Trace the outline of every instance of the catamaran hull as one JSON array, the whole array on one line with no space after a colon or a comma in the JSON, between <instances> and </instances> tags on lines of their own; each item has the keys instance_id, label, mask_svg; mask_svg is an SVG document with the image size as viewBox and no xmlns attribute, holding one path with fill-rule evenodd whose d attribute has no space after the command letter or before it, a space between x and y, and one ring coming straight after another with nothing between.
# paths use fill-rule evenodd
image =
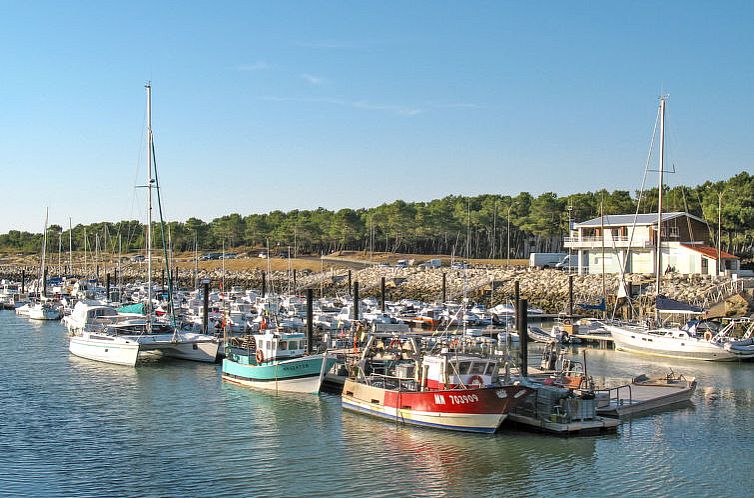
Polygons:
<instances>
[{"instance_id":1,"label":"catamaran hull","mask_svg":"<svg viewBox=\"0 0 754 498\"><path fill-rule=\"evenodd\" d=\"M325 359L324 355L315 355L276 363L271 362L260 365L243 364L227 358L223 360L222 379L243 386L267 390L301 393L319 393L324 376L323 373L329 370L335 362L335 358L329 357ZM326 366L322 366L326 360Z\"/></svg>"},{"instance_id":2,"label":"catamaran hull","mask_svg":"<svg viewBox=\"0 0 754 498\"><path fill-rule=\"evenodd\" d=\"M458 390L412 392L403 392L387 390L358 383L348 378L343 388L342 405L344 409L362 413L400 423L458 431L486 433L495 433L506 417L510 409L529 392L525 387L513 386Z\"/></svg>"},{"instance_id":3,"label":"catamaran hull","mask_svg":"<svg viewBox=\"0 0 754 498\"><path fill-rule=\"evenodd\" d=\"M157 351L164 356L172 358L194 361L213 363L216 361L218 353L219 343L214 341L206 341L208 342L181 343L164 345L163 344L156 347L141 345L141 351Z\"/></svg>"},{"instance_id":4,"label":"catamaran hull","mask_svg":"<svg viewBox=\"0 0 754 498\"><path fill-rule=\"evenodd\" d=\"M642 331L626 329L605 324L605 329L609 331L613 337L615 349L633 353L694 360L709 361L735 361L749 359L753 357L733 353L725 349L722 345L691 337L687 339L667 338L657 334L649 334Z\"/></svg>"},{"instance_id":5,"label":"catamaran hull","mask_svg":"<svg viewBox=\"0 0 754 498\"><path fill-rule=\"evenodd\" d=\"M69 351L73 354L80 357L92 360L108 363L127 366L135 366L139 355L139 344L134 342L113 340L91 339L84 337L75 336L70 338L69 343Z\"/></svg>"}]
</instances>

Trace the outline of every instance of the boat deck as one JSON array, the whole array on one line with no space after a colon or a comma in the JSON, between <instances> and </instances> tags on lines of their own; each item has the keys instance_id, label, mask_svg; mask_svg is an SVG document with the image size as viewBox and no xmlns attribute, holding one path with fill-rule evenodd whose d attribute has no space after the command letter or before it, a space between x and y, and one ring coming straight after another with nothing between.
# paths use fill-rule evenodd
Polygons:
<instances>
[{"instance_id":1,"label":"boat deck","mask_svg":"<svg viewBox=\"0 0 754 498\"><path fill-rule=\"evenodd\" d=\"M602 434L616 432L620 421L614 418L606 418L598 416L592 419L574 421L566 423L550 421L515 413L509 413L503 425L520 427L525 429L557 435L568 436L576 436Z\"/></svg>"},{"instance_id":2,"label":"boat deck","mask_svg":"<svg viewBox=\"0 0 754 498\"><path fill-rule=\"evenodd\" d=\"M597 412L601 415L613 417L625 417L638 415L650 411L660 409L676 404L689 402L697 385L692 381L689 385L680 386L641 384L629 384L615 388L601 390L602 393L608 392L611 400L608 406L602 406L598 403Z\"/></svg>"}]
</instances>

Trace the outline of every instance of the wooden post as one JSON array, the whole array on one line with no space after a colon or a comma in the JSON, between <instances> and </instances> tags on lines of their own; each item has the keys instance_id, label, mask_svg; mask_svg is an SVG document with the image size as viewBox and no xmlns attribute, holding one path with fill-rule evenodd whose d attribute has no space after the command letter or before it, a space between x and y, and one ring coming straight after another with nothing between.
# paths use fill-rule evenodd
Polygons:
<instances>
[{"instance_id":1,"label":"wooden post","mask_svg":"<svg viewBox=\"0 0 754 498\"><path fill-rule=\"evenodd\" d=\"M203 333L206 334L208 333L208 316L209 294L209 281L205 280L203 283Z\"/></svg>"},{"instance_id":2,"label":"wooden post","mask_svg":"<svg viewBox=\"0 0 754 498\"><path fill-rule=\"evenodd\" d=\"M382 276L381 279L381 308L383 313L385 312L386 308L386 277Z\"/></svg>"},{"instance_id":3,"label":"wooden post","mask_svg":"<svg viewBox=\"0 0 754 498\"><path fill-rule=\"evenodd\" d=\"M528 330L527 299L519 299L517 309L516 307L517 313L516 322L519 336L520 352L520 375L525 378L528 374Z\"/></svg>"},{"instance_id":4,"label":"wooden post","mask_svg":"<svg viewBox=\"0 0 754 498\"><path fill-rule=\"evenodd\" d=\"M354 321L359 320L359 282L355 281L353 284L353 317Z\"/></svg>"},{"instance_id":5,"label":"wooden post","mask_svg":"<svg viewBox=\"0 0 754 498\"><path fill-rule=\"evenodd\" d=\"M307 287L306 292L306 299L307 307L306 312L307 348L307 353L311 354L313 350L314 333L313 332L313 289Z\"/></svg>"}]
</instances>

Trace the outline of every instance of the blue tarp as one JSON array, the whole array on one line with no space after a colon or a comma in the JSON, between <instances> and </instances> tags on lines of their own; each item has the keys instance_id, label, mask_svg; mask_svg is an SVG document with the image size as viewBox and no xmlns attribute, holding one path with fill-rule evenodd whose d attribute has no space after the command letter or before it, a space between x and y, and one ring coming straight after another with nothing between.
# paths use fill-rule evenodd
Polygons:
<instances>
[{"instance_id":1,"label":"blue tarp","mask_svg":"<svg viewBox=\"0 0 754 498\"><path fill-rule=\"evenodd\" d=\"M129 313L144 314L144 303L136 303L138 304L127 305L116 309L117 312L122 313Z\"/></svg>"},{"instance_id":2,"label":"blue tarp","mask_svg":"<svg viewBox=\"0 0 754 498\"><path fill-rule=\"evenodd\" d=\"M688 304L683 302L668 298L662 295L658 295L656 299L656 307L658 312L672 314L672 313L683 314L700 314L704 311L702 308Z\"/></svg>"}]
</instances>

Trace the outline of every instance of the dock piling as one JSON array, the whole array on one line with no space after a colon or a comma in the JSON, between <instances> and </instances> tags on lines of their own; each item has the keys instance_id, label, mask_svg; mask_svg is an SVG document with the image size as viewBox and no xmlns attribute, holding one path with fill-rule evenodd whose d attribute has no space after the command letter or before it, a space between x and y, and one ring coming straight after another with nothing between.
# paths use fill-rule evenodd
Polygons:
<instances>
[{"instance_id":1,"label":"dock piling","mask_svg":"<svg viewBox=\"0 0 754 498\"><path fill-rule=\"evenodd\" d=\"M516 309L516 322L519 336L520 350L520 375L524 377L528 376L528 318L527 311L528 299L519 299L518 305Z\"/></svg>"},{"instance_id":2,"label":"dock piling","mask_svg":"<svg viewBox=\"0 0 754 498\"><path fill-rule=\"evenodd\" d=\"M307 353L311 354L313 350L314 333L313 332L313 288L306 288L306 319L307 341Z\"/></svg>"}]
</instances>

